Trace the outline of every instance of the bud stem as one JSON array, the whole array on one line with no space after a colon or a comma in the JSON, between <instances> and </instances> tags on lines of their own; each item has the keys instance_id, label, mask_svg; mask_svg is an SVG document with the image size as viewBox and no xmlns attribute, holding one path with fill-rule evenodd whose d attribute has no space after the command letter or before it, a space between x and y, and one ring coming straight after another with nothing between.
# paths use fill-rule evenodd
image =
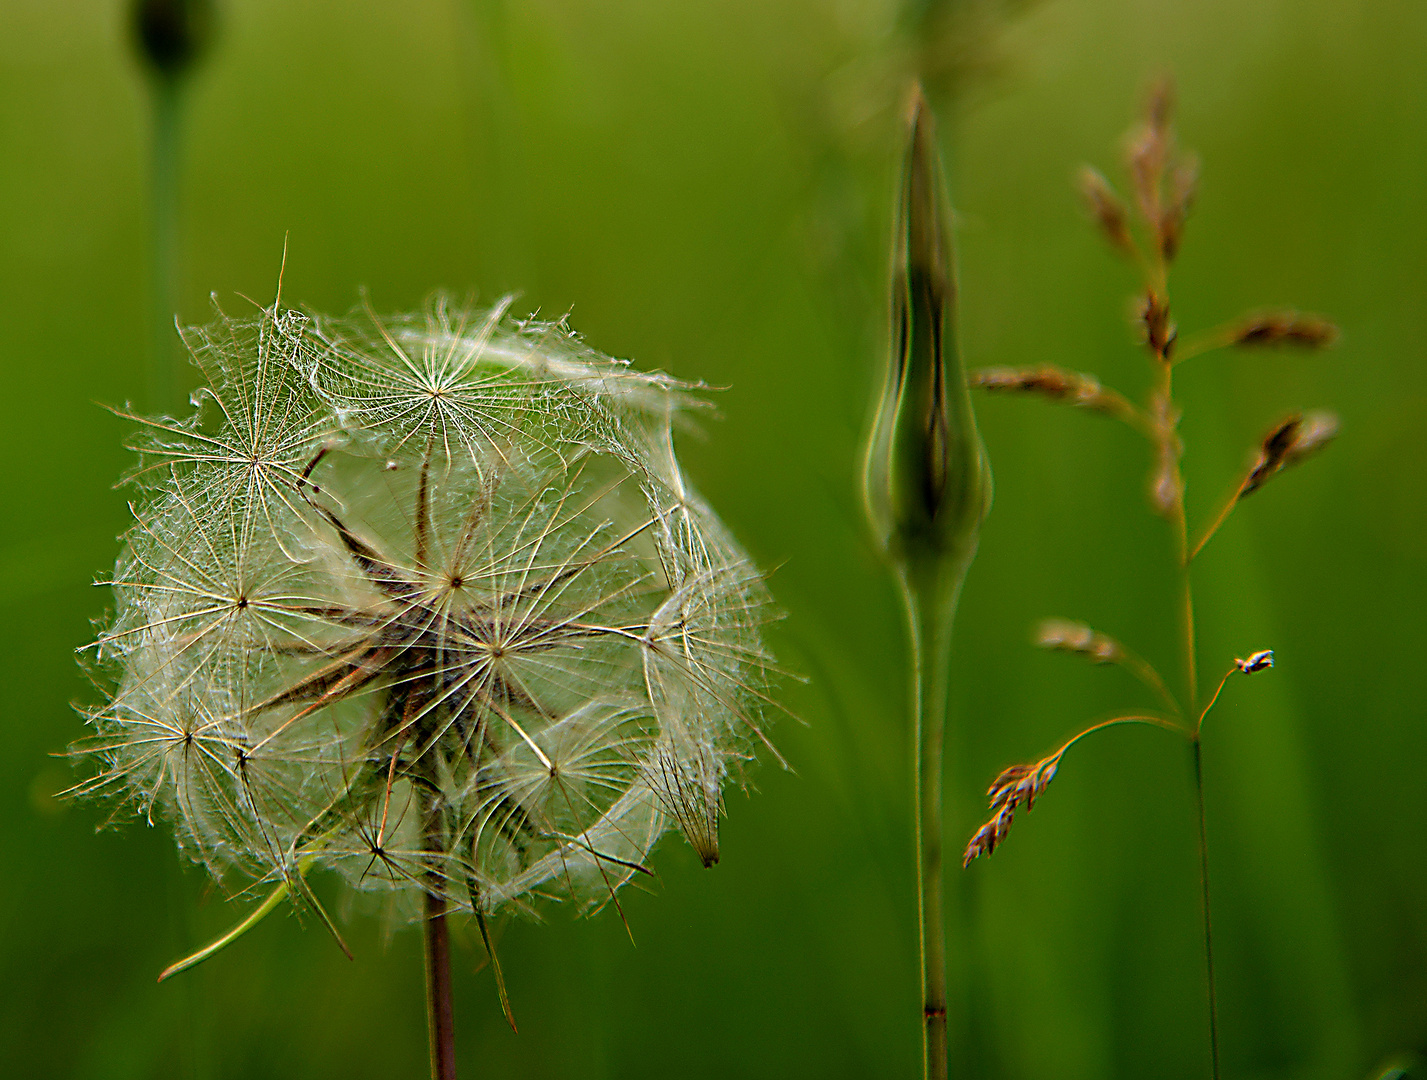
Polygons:
<instances>
[{"instance_id":1,"label":"bud stem","mask_svg":"<svg viewBox=\"0 0 1427 1080\"><path fill-rule=\"evenodd\" d=\"M949 1044L948 1017L952 1012L948 998L947 903L944 886L944 809L943 800L949 660L952 631L961 588L970 558L958 560L923 575L899 571L898 579L907 614L912 656L912 712L914 736L915 814L924 1065L925 1080L947 1080ZM966 1002L959 993L954 1009L956 1043L964 1049L969 1032L964 1021ZM955 986L964 987L966 970L965 955L957 958ZM953 897L952 921L959 931L964 917L959 897Z\"/></svg>"}]
</instances>

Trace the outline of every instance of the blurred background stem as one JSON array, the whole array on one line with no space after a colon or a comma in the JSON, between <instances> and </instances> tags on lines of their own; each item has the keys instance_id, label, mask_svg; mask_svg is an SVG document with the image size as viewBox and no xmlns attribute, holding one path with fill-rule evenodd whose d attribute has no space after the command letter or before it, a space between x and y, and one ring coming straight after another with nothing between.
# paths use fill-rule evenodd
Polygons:
<instances>
[{"instance_id":1,"label":"blurred background stem","mask_svg":"<svg viewBox=\"0 0 1427 1080\"><path fill-rule=\"evenodd\" d=\"M175 408L171 398L178 381L179 343L175 328L179 282L179 172L181 163L183 114L191 73L211 44L215 17L213 0L136 0L130 10L132 41L149 85L152 119L149 188L150 193L151 333L146 379L147 408L157 411Z\"/></svg>"},{"instance_id":2,"label":"blurred background stem","mask_svg":"<svg viewBox=\"0 0 1427 1080\"><path fill-rule=\"evenodd\" d=\"M151 338L146 383L149 409L160 411L174 408L171 400L176 382L178 343L175 326L178 279L178 174L180 157L183 87L177 78L159 75L151 80L152 114L152 135L150 165L151 274L152 286Z\"/></svg>"}]
</instances>

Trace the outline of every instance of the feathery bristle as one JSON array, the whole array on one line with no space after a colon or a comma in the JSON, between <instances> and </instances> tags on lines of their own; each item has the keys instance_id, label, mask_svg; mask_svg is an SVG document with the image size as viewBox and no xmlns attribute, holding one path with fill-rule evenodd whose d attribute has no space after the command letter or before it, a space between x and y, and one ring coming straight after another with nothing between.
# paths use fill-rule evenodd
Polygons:
<instances>
[{"instance_id":1,"label":"feathery bristle","mask_svg":"<svg viewBox=\"0 0 1427 1080\"><path fill-rule=\"evenodd\" d=\"M760 574L684 476L673 453L671 418L692 400L693 388L592 352L564 325L510 319L505 301L486 311L458 310L439 297L422 315L312 319L273 306L249 321L226 318L186 336L209 385L195 398L209 407L184 420L143 419L135 519L113 580L117 612L92 649L113 683L109 700L89 716L96 735L75 749L98 767L81 792L111 795L173 819L181 847L219 876L235 870L257 882L287 882L301 899L307 867L335 869L354 889L382 893L414 920L431 894L452 910L521 910L548 896L599 907L644 866L656 839L677 823L707 866L717 860L722 784L760 745L768 658L759 637L769 601Z\"/></svg>"}]
</instances>

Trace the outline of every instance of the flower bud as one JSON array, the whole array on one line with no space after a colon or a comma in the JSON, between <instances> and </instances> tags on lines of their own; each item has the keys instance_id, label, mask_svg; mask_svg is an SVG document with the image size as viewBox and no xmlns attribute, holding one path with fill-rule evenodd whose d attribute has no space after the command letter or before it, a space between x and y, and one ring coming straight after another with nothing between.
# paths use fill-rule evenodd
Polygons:
<instances>
[{"instance_id":1,"label":"flower bud","mask_svg":"<svg viewBox=\"0 0 1427 1080\"><path fill-rule=\"evenodd\" d=\"M878 544L904 573L933 574L952 567L957 581L975 552L980 525L991 502L991 477L973 412L955 332L955 288L947 206L930 111L919 88L913 98L894 242L892 276L892 332L888 367L869 442L864 475L865 506Z\"/></svg>"},{"instance_id":2,"label":"flower bud","mask_svg":"<svg viewBox=\"0 0 1427 1080\"><path fill-rule=\"evenodd\" d=\"M212 35L213 23L213 0L137 0L133 7L132 14L135 42L142 59L155 73L166 79L175 79L185 73L205 50Z\"/></svg>"},{"instance_id":3,"label":"flower bud","mask_svg":"<svg viewBox=\"0 0 1427 1080\"><path fill-rule=\"evenodd\" d=\"M1274 664L1273 650L1262 650L1253 653L1245 659L1235 659L1234 663L1239 671L1245 673L1253 673L1272 668Z\"/></svg>"}]
</instances>

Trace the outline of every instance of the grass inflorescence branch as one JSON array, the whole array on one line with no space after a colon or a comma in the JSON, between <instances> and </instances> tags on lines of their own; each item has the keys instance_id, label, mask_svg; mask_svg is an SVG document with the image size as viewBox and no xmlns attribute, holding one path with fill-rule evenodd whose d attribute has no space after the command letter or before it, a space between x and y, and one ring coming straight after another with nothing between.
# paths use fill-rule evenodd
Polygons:
<instances>
[{"instance_id":1,"label":"grass inflorescence branch","mask_svg":"<svg viewBox=\"0 0 1427 1080\"><path fill-rule=\"evenodd\" d=\"M1242 500L1261 489L1268 480L1323 448L1338 433L1337 417L1325 412L1295 413L1270 429L1253 453L1252 461L1216 513L1191 544L1180 463L1184 448L1179 433L1181 411L1174 394L1174 370L1183 360L1218 349L1250 349L1271 346L1322 349L1337 341L1337 327L1320 316L1288 311L1250 314L1189 339L1183 349L1171 311L1168 274L1180 247L1199 176L1198 160L1177 150L1172 126L1173 98L1168 81L1155 86L1143 117L1127 140L1126 166L1133 198L1124 200L1101 173L1086 166L1078 182L1092 220L1112 249L1139 269L1142 281L1137 307L1140 338L1151 365L1151 389L1142 405L1103 387L1095 377L1054 368L996 369L973 373L971 383L991 391L1013 390L1118 416L1150 443L1149 504L1171 527L1178 597L1171 618L1179 632L1181 676L1174 690L1151 665L1114 639L1075 621L1051 620L1042 624L1036 640L1043 647L1126 668L1151 692L1163 710L1140 710L1089 724L1040 760L1004 769L986 792L990 817L972 836L963 853L964 866L1004 843L1018 809L1030 810L1056 776L1066 751L1091 733L1131 724L1155 726L1185 739L1191 750L1196 810L1211 1068L1215 1080L1220 1076L1219 1027L1210 908L1208 838L1201 743L1204 722L1231 676L1272 669L1274 653L1264 649L1234 660L1201 707L1197 672L1192 561Z\"/></svg>"}]
</instances>

